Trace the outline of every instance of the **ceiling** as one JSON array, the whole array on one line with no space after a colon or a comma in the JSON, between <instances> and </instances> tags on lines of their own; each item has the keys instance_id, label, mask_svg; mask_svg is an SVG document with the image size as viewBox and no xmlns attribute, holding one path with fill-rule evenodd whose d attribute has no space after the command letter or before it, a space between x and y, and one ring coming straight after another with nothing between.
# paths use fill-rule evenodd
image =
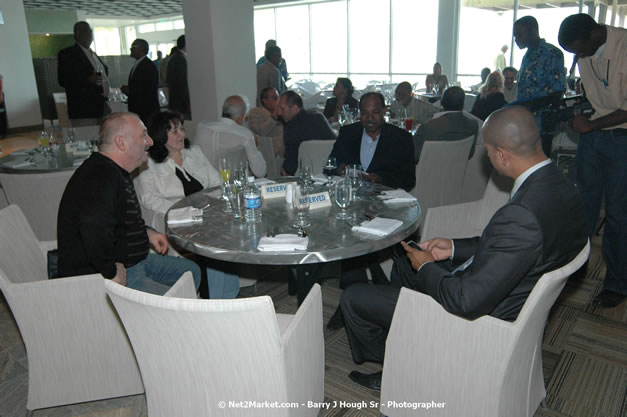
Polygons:
<instances>
[{"instance_id":1,"label":"ceiling","mask_svg":"<svg viewBox=\"0 0 627 417\"><path fill-rule=\"evenodd\" d=\"M23 0L24 8L38 8L58 10L80 10L85 12L89 16L112 16L146 18L152 18L166 15L177 14L182 14L182 0Z\"/></svg>"}]
</instances>

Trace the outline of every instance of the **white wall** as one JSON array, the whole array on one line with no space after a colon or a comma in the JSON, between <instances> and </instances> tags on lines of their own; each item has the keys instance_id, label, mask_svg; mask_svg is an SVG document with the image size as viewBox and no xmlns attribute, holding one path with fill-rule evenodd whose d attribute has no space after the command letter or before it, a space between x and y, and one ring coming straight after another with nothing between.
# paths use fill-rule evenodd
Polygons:
<instances>
[{"instance_id":1,"label":"white wall","mask_svg":"<svg viewBox=\"0 0 627 417\"><path fill-rule=\"evenodd\" d=\"M0 26L0 72L4 78L4 86L9 128L39 125L42 121L29 41L24 9L22 0L2 0L0 5L4 18L4 24Z\"/></svg>"},{"instance_id":2,"label":"white wall","mask_svg":"<svg viewBox=\"0 0 627 417\"><path fill-rule=\"evenodd\" d=\"M246 95L254 107L256 91L256 72L254 51L253 0L183 0L183 5L188 58L188 75L191 99L192 117L194 121L215 120L220 116L222 104L225 98L234 94Z\"/></svg>"}]
</instances>

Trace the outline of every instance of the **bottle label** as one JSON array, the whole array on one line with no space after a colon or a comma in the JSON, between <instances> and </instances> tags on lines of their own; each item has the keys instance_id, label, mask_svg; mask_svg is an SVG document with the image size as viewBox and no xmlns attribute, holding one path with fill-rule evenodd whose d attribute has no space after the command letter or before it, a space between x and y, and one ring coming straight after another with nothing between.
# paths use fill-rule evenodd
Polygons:
<instances>
[{"instance_id":1,"label":"bottle label","mask_svg":"<svg viewBox=\"0 0 627 417\"><path fill-rule=\"evenodd\" d=\"M246 197L245 200L245 207L248 209L256 209L261 208L261 198L258 196L254 197L250 196L252 197Z\"/></svg>"}]
</instances>

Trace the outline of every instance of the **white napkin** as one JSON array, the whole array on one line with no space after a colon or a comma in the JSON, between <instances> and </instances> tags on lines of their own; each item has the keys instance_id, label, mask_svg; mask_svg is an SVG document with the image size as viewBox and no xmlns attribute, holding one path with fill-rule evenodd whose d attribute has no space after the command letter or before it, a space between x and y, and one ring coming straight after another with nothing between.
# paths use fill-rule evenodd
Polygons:
<instances>
[{"instance_id":1,"label":"white napkin","mask_svg":"<svg viewBox=\"0 0 627 417\"><path fill-rule=\"evenodd\" d=\"M186 207L182 208L169 210L167 224L180 224L194 222L202 222L202 216L203 212L201 209L192 207Z\"/></svg>"},{"instance_id":2,"label":"white napkin","mask_svg":"<svg viewBox=\"0 0 627 417\"><path fill-rule=\"evenodd\" d=\"M323 185L327 183L328 181L326 176L322 174L314 174L313 176L312 174L312 179L316 185Z\"/></svg>"},{"instance_id":3,"label":"white napkin","mask_svg":"<svg viewBox=\"0 0 627 417\"><path fill-rule=\"evenodd\" d=\"M256 185L272 184L276 182L276 181L265 178L258 178L253 181Z\"/></svg>"},{"instance_id":4,"label":"white napkin","mask_svg":"<svg viewBox=\"0 0 627 417\"><path fill-rule=\"evenodd\" d=\"M410 202L414 202L418 200L414 196L407 192L402 189L392 190L382 191L381 195L378 196L378 198L384 200L384 203L391 203Z\"/></svg>"},{"instance_id":5,"label":"white napkin","mask_svg":"<svg viewBox=\"0 0 627 417\"><path fill-rule=\"evenodd\" d=\"M365 233L372 234L379 236L384 236L388 235L401 226L403 222L399 220L377 217L372 220L364 222L357 226L352 227L352 230Z\"/></svg>"},{"instance_id":6,"label":"white napkin","mask_svg":"<svg viewBox=\"0 0 627 417\"><path fill-rule=\"evenodd\" d=\"M309 237L299 237L293 234L279 234L274 237L262 237L259 242L257 249L260 251L284 251L307 250Z\"/></svg>"}]
</instances>

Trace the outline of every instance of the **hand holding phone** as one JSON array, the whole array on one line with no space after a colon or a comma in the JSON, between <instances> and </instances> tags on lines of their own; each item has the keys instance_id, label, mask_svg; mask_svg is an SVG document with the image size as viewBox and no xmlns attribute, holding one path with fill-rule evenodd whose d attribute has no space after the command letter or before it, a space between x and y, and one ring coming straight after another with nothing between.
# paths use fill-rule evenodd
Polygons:
<instances>
[{"instance_id":1,"label":"hand holding phone","mask_svg":"<svg viewBox=\"0 0 627 417\"><path fill-rule=\"evenodd\" d=\"M411 240L406 242L410 247L411 247L418 250L423 251L423 250L415 241Z\"/></svg>"}]
</instances>

